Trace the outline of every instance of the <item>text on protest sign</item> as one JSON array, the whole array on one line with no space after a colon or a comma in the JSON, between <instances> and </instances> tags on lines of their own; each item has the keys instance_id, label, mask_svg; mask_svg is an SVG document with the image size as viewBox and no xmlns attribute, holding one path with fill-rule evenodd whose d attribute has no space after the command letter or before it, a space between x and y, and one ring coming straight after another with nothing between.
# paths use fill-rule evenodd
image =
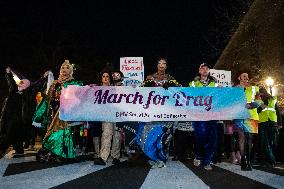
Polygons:
<instances>
[{"instance_id":1,"label":"text on protest sign","mask_svg":"<svg viewBox=\"0 0 284 189\"><path fill-rule=\"evenodd\" d=\"M214 69L210 69L210 75L217 79L217 83L222 86L225 87L231 87L231 71L219 70Z\"/></svg>"},{"instance_id":2,"label":"text on protest sign","mask_svg":"<svg viewBox=\"0 0 284 189\"><path fill-rule=\"evenodd\" d=\"M134 86L132 85L139 86L140 86L144 80L144 70L143 57L123 57L121 58L120 59L120 71L123 73L125 77L124 81L124 85L129 86Z\"/></svg>"}]
</instances>

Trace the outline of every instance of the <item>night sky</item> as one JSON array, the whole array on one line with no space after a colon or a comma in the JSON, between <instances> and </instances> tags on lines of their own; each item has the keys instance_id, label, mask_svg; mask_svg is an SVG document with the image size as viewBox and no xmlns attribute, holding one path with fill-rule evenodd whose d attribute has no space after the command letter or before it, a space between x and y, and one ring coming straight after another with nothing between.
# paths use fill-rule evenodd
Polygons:
<instances>
[{"instance_id":1,"label":"night sky","mask_svg":"<svg viewBox=\"0 0 284 189\"><path fill-rule=\"evenodd\" d=\"M167 3L163 1L153 1L149 3L142 1L138 3L134 1L125 3L113 4L106 2L88 1L79 1L75 3L65 0L55 2L47 1L38 1L32 2L24 1L18 2L0 3L0 50L1 80L3 80L4 68L9 65L33 80L37 79L45 70L50 69L56 74L65 57L77 65L76 77L86 83L94 82L97 74L109 61L114 68L119 68L119 58L125 56L143 56L146 75L154 72L156 67L156 57L167 57L169 64L168 71L184 85L195 76L199 64L205 62L214 65L229 39L233 29L232 19L239 19L247 1L219 0L208 0L188 1L176 3ZM223 18L222 8L228 10L235 7L240 7L232 12L229 18Z\"/></svg>"}]
</instances>

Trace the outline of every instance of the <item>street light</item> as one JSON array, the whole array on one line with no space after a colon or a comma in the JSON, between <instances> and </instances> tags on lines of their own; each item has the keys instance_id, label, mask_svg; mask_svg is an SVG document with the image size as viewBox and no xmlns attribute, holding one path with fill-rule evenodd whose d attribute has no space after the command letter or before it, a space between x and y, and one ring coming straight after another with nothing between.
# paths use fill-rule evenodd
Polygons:
<instances>
[{"instance_id":1,"label":"street light","mask_svg":"<svg viewBox=\"0 0 284 189\"><path fill-rule=\"evenodd\" d=\"M270 93L272 96L272 89L274 82L274 80L270 77L269 76L266 80L266 84L269 88Z\"/></svg>"}]
</instances>

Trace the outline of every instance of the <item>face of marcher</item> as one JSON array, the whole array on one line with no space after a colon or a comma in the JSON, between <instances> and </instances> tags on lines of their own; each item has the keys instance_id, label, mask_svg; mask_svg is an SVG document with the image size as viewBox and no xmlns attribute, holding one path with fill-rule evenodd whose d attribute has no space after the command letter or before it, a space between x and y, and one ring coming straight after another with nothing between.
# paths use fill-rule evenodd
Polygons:
<instances>
[{"instance_id":1,"label":"face of marcher","mask_svg":"<svg viewBox=\"0 0 284 189\"><path fill-rule=\"evenodd\" d=\"M209 75L210 70L208 66L201 66L203 67L199 68L199 73L201 76L202 77L208 77Z\"/></svg>"},{"instance_id":2,"label":"face of marcher","mask_svg":"<svg viewBox=\"0 0 284 189\"><path fill-rule=\"evenodd\" d=\"M167 68L167 62L165 60L161 59L160 61L159 59L157 66L158 72L165 72Z\"/></svg>"},{"instance_id":3,"label":"face of marcher","mask_svg":"<svg viewBox=\"0 0 284 189\"><path fill-rule=\"evenodd\" d=\"M110 77L108 73L103 73L102 78L102 85L107 86L111 85L110 84Z\"/></svg>"},{"instance_id":4,"label":"face of marcher","mask_svg":"<svg viewBox=\"0 0 284 189\"><path fill-rule=\"evenodd\" d=\"M73 71L70 65L68 64L62 64L61 68L60 69L60 75L65 76L70 76L71 75Z\"/></svg>"},{"instance_id":5,"label":"face of marcher","mask_svg":"<svg viewBox=\"0 0 284 189\"><path fill-rule=\"evenodd\" d=\"M240 82L241 85L246 86L249 84L249 75L246 73L242 73L238 78Z\"/></svg>"},{"instance_id":6,"label":"face of marcher","mask_svg":"<svg viewBox=\"0 0 284 189\"><path fill-rule=\"evenodd\" d=\"M112 75L114 81L120 81L122 78L121 74L118 72L114 72Z\"/></svg>"}]
</instances>

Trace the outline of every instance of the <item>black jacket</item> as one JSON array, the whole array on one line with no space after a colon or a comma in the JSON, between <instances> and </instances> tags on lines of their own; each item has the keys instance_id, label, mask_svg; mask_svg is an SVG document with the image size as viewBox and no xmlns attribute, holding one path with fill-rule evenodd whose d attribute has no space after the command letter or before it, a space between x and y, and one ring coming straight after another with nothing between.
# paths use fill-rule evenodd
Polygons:
<instances>
[{"instance_id":1,"label":"black jacket","mask_svg":"<svg viewBox=\"0 0 284 189\"><path fill-rule=\"evenodd\" d=\"M36 82L31 84L31 86L24 90L20 92L18 91L18 87L15 82L11 73L8 74L6 74L6 78L8 85L8 94L3 103L0 120L0 143L8 137L13 136L18 136L14 134L16 133L24 135L26 130L32 127L32 118L35 111L36 105L36 94L44 84L44 78L42 78Z\"/></svg>"}]
</instances>

